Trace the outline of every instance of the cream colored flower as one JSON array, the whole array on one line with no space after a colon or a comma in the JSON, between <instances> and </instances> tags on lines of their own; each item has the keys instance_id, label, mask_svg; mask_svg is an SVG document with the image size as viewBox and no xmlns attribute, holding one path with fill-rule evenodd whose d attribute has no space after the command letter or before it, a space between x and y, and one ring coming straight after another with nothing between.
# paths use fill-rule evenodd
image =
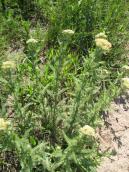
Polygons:
<instances>
[{"instance_id":1,"label":"cream colored flower","mask_svg":"<svg viewBox=\"0 0 129 172\"><path fill-rule=\"evenodd\" d=\"M10 122L8 121L6 121L2 118L0 118L0 130L6 130L10 124Z\"/></svg>"},{"instance_id":2,"label":"cream colored flower","mask_svg":"<svg viewBox=\"0 0 129 172\"><path fill-rule=\"evenodd\" d=\"M2 67L2 69L13 69L17 66L16 65L14 61L5 61L7 62L3 62Z\"/></svg>"},{"instance_id":3,"label":"cream colored flower","mask_svg":"<svg viewBox=\"0 0 129 172\"><path fill-rule=\"evenodd\" d=\"M95 41L96 42L96 46L100 48L105 51L109 51L111 49L112 45L109 41L103 38L96 38Z\"/></svg>"},{"instance_id":4,"label":"cream colored flower","mask_svg":"<svg viewBox=\"0 0 129 172\"><path fill-rule=\"evenodd\" d=\"M8 97L6 103L7 106L12 107L13 106L14 98L12 95L8 95Z\"/></svg>"},{"instance_id":5,"label":"cream colored flower","mask_svg":"<svg viewBox=\"0 0 129 172\"><path fill-rule=\"evenodd\" d=\"M102 74L107 76L108 75L111 73L107 70L105 69L103 69L102 72Z\"/></svg>"},{"instance_id":6,"label":"cream colored flower","mask_svg":"<svg viewBox=\"0 0 129 172\"><path fill-rule=\"evenodd\" d=\"M129 89L129 78L123 78L122 81L122 87L126 89Z\"/></svg>"},{"instance_id":7,"label":"cream colored flower","mask_svg":"<svg viewBox=\"0 0 129 172\"><path fill-rule=\"evenodd\" d=\"M80 133L86 135L95 137L95 130L91 127L88 125L86 125L81 128L80 129Z\"/></svg>"},{"instance_id":8,"label":"cream colored flower","mask_svg":"<svg viewBox=\"0 0 129 172\"><path fill-rule=\"evenodd\" d=\"M101 77L99 78L104 79L110 76L110 71L109 71L106 69L101 69L100 73L101 71L100 76Z\"/></svg>"},{"instance_id":9,"label":"cream colored flower","mask_svg":"<svg viewBox=\"0 0 129 172\"><path fill-rule=\"evenodd\" d=\"M73 35L75 32L73 30L67 29L65 30L63 30L62 33L64 34Z\"/></svg>"},{"instance_id":10,"label":"cream colored flower","mask_svg":"<svg viewBox=\"0 0 129 172\"><path fill-rule=\"evenodd\" d=\"M125 71L129 71L129 66L127 65L125 65L121 68Z\"/></svg>"},{"instance_id":11,"label":"cream colored flower","mask_svg":"<svg viewBox=\"0 0 129 172\"><path fill-rule=\"evenodd\" d=\"M26 43L28 44L31 43L37 43L39 42L35 39L33 38L29 38L31 39L28 39Z\"/></svg>"},{"instance_id":12,"label":"cream colored flower","mask_svg":"<svg viewBox=\"0 0 129 172\"><path fill-rule=\"evenodd\" d=\"M96 38L94 39L101 38L107 39L107 34L106 36L105 32L102 32L98 34L94 37Z\"/></svg>"}]
</instances>

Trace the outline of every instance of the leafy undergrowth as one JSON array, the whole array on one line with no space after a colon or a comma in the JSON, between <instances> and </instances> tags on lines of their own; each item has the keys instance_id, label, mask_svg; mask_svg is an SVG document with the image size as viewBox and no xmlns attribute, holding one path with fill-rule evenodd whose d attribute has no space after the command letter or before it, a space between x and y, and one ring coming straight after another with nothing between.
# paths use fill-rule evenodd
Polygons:
<instances>
[{"instance_id":1,"label":"leafy undergrowth","mask_svg":"<svg viewBox=\"0 0 129 172\"><path fill-rule=\"evenodd\" d=\"M129 68L125 66L128 62L124 48L127 36L128 22L128 2L122 0L116 1L111 0L106 2L102 0L96 1L93 0L67 1L58 0L54 2L50 0L27 1L9 1L1 3L2 11L0 21L1 24L0 29L2 36L0 40L0 138L0 171L23 172L94 172L103 155L99 150L99 144L95 128L102 124L101 115L104 110L107 110L110 103L120 92L121 79L125 76L123 70L127 72ZM124 78L123 82L126 87L128 86L128 81ZM120 69L124 64L124 69Z\"/></svg>"}]
</instances>

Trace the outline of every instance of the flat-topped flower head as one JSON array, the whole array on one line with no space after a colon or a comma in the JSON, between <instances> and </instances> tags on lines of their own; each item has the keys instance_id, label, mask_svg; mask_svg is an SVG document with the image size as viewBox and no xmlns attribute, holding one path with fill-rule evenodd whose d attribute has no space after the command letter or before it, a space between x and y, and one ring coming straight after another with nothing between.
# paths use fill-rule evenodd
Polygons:
<instances>
[{"instance_id":1,"label":"flat-topped flower head","mask_svg":"<svg viewBox=\"0 0 129 172\"><path fill-rule=\"evenodd\" d=\"M39 42L35 39L33 38L29 38L31 39L28 39L26 43L29 44L30 43L34 43L34 44Z\"/></svg>"},{"instance_id":2,"label":"flat-topped flower head","mask_svg":"<svg viewBox=\"0 0 129 172\"><path fill-rule=\"evenodd\" d=\"M67 29L62 31L63 34L72 35L75 33L73 30Z\"/></svg>"},{"instance_id":3,"label":"flat-topped flower head","mask_svg":"<svg viewBox=\"0 0 129 172\"><path fill-rule=\"evenodd\" d=\"M101 38L107 39L107 34L106 36L105 32L102 32L98 34L94 37L96 38L94 39Z\"/></svg>"},{"instance_id":4,"label":"flat-topped flower head","mask_svg":"<svg viewBox=\"0 0 129 172\"><path fill-rule=\"evenodd\" d=\"M121 83L123 88L128 89L129 89L129 78L127 76L126 78L122 78L122 83Z\"/></svg>"},{"instance_id":5,"label":"flat-topped flower head","mask_svg":"<svg viewBox=\"0 0 129 172\"><path fill-rule=\"evenodd\" d=\"M111 73L106 69L104 69L103 68L102 73L107 76L107 75Z\"/></svg>"},{"instance_id":6,"label":"flat-topped flower head","mask_svg":"<svg viewBox=\"0 0 129 172\"><path fill-rule=\"evenodd\" d=\"M96 38L95 40L96 46L100 48L105 51L110 51L110 50L112 46L112 45L109 41L103 38Z\"/></svg>"},{"instance_id":7,"label":"flat-topped flower head","mask_svg":"<svg viewBox=\"0 0 129 172\"><path fill-rule=\"evenodd\" d=\"M91 127L88 125L86 125L81 128L80 129L80 133L84 135L91 136L95 137L95 130Z\"/></svg>"},{"instance_id":8,"label":"flat-topped flower head","mask_svg":"<svg viewBox=\"0 0 129 172\"><path fill-rule=\"evenodd\" d=\"M0 130L6 130L10 124L10 122L5 120L2 118L0 118Z\"/></svg>"},{"instance_id":9,"label":"flat-topped flower head","mask_svg":"<svg viewBox=\"0 0 129 172\"><path fill-rule=\"evenodd\" d=\"M123 70L128 71L129 71L129 66L128 65L124 65L122 68Z\"/></svg>"},{"instance_id":10,"label":"flat-topped flower head","mask_svg":"<svg viewBox=\"0 0 129 172\"><path fill-rule=\"evenodd\" d=\"M3 69L15 69L16 65L14 61L5 61L4 63L3 61L2 68Z\"/></svg>"}]
</instances>

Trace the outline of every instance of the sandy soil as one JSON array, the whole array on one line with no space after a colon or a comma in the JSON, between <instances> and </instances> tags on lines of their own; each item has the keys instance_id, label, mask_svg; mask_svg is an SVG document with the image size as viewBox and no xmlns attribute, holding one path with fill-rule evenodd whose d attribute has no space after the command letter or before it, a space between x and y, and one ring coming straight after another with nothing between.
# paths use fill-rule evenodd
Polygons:
<instances>
[{"instance_id":1,"label":"sandy soil","mask_svg":"<svg viewBox=\"0 0 129 172\"><path fill-rule=\"evenodd\" d=\"M98 167L97 172L129 172L129 98L128 98L124 96L121 97L111 104L111 109L108 113L104 113L103 118L104 116L105 126L98 130L101 137L100 146L101 151L108 151L113 154L108 158L108 157L103 158L100 166Z\"/></svg>"}]
</instances>

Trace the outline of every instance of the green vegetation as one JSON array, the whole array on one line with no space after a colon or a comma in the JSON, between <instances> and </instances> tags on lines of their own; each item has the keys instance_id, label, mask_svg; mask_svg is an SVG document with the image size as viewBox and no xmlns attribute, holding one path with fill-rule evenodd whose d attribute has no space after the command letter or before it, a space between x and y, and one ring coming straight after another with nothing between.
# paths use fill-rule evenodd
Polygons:
<instances>
[{"instance_id":1,"label":"green vegetation","mask_svg":"<svg viewBox=\"0 0 129 172\"><path fill-rule=\"evenodd\" d=\"M94 172L103 155L99 150L99 143L95 129L102 124L102 113L107 110L112 100L121 93L121 80L125 75L121 67L128 64L128 60L125 51L128 27L128 12L129 3L125 0L110 0L106 1L102 0L34 0L1 0L0 7L0 83L0 171L5 172L88 172Z\"/></svg>"}]
</instances>

